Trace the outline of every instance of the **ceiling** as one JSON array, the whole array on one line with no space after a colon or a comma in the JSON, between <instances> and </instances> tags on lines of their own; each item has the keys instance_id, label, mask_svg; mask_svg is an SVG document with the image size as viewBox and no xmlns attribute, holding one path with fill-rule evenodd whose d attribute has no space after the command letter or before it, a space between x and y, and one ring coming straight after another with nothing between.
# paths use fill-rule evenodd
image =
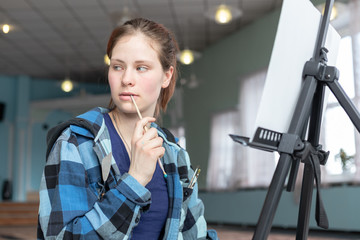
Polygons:
<instances>
[{"instance_id":1,"label":"ceiling","mask_svg":"<svg viewBox=\"0 0 360 240\"><path fill-rule=\"evenodd\" d=\"M27 75L35 78L54 79L62 79L68 76L75 81L84 82L99 82L104 76L104 58L107 40L113 28L116 24L115 16L120 14L126 6L135 15L147 18L161 23L174 32L181 48L187 47L200 52L212 44L247 25L263 15L280 7L283 0L144 0L9 0L0 0L0 25L7 23L14 27L7 35L0 31L0 75ZM211 8L223 2L231 6L241 8L243 12L242 17L226 25L219 25L205 17L205 13Z\"/></svg>"}]
</instances>

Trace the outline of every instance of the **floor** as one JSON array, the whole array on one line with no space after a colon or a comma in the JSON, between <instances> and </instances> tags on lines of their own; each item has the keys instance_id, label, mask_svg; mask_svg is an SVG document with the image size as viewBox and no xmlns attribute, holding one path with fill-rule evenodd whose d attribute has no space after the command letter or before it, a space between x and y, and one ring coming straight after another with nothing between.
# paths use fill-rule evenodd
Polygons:
<instances>
[{"instance_id":1,"label":"floor","mask_svg":"<svg viewBox=\"0 0 360 240\"><path fill-rule=\"evenodd\" d=\"M254 228L248 229L244 229L238 226L218 226L209 226L216 229L220 240L251 240L253 236L254 232ZM360 233L348 233L330 232L326 233L322 231L323 232L311 232L310 230L307 240L342 240L355 239L360 240ZM272 229L272 230L268 237L268 240L296 240L296 230Z\"/></svg>"},{"instance_id":2,"label":"floor","mask_svg":"<svg viewBox=\"0 0 360 240\"><path fill-rule=\"evenodd\" d=\"M36 226L26 226L6 227L0 226L0 240L36 240ZM248 240L252 239L253 229L243 229L237 226L228 226L212 225L208 227L217 230L220 240ZM356 239L360 240L360 233L327 233L325 237L323 232L321 233L314 233L310 232L309 235L308 240L339 240ZM295 235L294 230L274 230L269 234L268 240L295 240Z\"/></svg>"}]
</instances>

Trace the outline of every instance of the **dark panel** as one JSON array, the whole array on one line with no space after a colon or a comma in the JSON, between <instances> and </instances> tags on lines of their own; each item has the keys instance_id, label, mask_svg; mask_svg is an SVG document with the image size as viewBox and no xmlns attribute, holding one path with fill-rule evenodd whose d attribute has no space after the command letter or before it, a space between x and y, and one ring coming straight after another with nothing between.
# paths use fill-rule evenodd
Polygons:
<instances>
[{"instance_id":1,"label":"dark panel","mask_svg":"<svg viewBox=\"0 0 360 240\"><path fill-rule=\"evenodd\" d=\"M5 103L0 103L0 122L3 121L5 113Z\"/></svg>"}]
</instances>

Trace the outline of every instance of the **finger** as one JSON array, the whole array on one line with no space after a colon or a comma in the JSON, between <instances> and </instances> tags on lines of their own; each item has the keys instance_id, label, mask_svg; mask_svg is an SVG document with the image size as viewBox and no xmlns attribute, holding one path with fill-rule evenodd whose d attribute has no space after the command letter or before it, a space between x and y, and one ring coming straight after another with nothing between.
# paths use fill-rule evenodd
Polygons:
<instances>
[{"instance_id":1,"label":"finger","mask_svg":"<svg viewBox=\"0 0 360 240\"><path fill-rule=\"evenodd\" d=\"M152 152L153 155L156 160L159 158L161 158L165 153L165 148L163 147L157 147L159 148L155 148Z\"/></svg>"},{"instance_id":2,"label":"finger","mask_svg":"<svg viewBox=\"0 0 360 240\"><path fill-rule=\"evenodd\" d=\"M145 132L142 138L142 140L146 141L150 141L151 140L158 137L158 134L157 129L154 128L150 128L149 130Z\"/></svg>"},{"instance_id":3,"label":"finger","mask_svg":"<svg viewBox=\"0 0 360 240\"><path fill-rule=\"evenodd\" d=\"M150 150L160 147L162 147L163 141L164 140L160 137L157 137L152 139L149 141L145 141L147 142L140 140L141 142L141 147L145 150Z\"/></svg>"},{"instance_id":4,"label":"finger","mask_svg":"<svg viewBox=\"0 0 360 240\"><path fill-rule=\"evenodd\" d=\"M139 139L144 135L144 129L147 124L151 122L153 122L157 119L150 117L144 117L143 119L139 120L136 124L133 135L133 141L135 142Z\"/></svg>"},{"instance_id":5,"label":"finger","mask_svg":"<svg viewBox=\"0 0 360 240\"><path fill-rule=\"evenodd\" d=\"M155 148L162 147L163 141L164 140L160 137L156 137L151 139L147 139L143 137L142 137L135 142L134 149L137 149L149 152L153 150Z\"/></svg>"},{"instance_id":6,"label":"finger","mask_svg":"<svg viewBox=\"0 0 360 240\"><path fill-rule=\"evenodd\" d=\"M152 117L144 117L148 119L148 121L144 127L145 132L149 130L151 128L150 123L157 121L156 120L156 118Z\"/></svg>"}]
</instances>

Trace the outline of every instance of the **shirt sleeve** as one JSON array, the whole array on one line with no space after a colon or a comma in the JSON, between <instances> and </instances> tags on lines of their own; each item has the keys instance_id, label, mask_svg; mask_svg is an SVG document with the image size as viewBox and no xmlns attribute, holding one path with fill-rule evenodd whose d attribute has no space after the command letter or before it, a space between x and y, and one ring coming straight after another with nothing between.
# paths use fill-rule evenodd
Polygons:
<instances>
[{"instance_id":1,"label":"shirt sleeve","mask_svg":"<svg viewBox=\"0 0 360 240\"><path fill-rule=\"evenodd\" d=\"M69 139L58 140L54 146L48 158L41 181L40 192L39 223L43 238L60 239L121 239L128 238L131 234L132 229L138 224L141 212L149 207L151 200L151 195L149 191L139 183L129 174L123 174L115 186L111 188L103 194L99 193L96 186L98 183L93 179L95 175L96 180L101 182L101 171L95 153L92 152L92 147L86 147L86 144L92 145L92 141L85 142L81 144L70 136ZM88 148L88 152L84 155L83 150Z\"/></svg>"}]
</instances>

